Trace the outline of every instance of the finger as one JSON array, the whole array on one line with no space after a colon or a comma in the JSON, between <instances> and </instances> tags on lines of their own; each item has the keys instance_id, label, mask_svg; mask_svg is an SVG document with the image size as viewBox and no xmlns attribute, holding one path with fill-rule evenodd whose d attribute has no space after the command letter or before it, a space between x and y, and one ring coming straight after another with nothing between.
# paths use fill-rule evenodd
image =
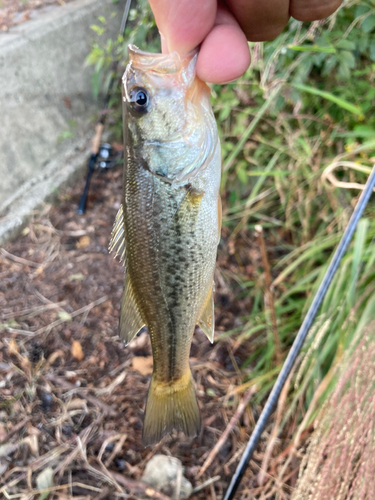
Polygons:
<instances>
[{"instance_id":1,"label":"finger","mask_svg":"<svg viewBox=\"0 0 375 500\"><path fill-rule=\"evenodd\" d=\"M210 83L223 83L231 81L242 75L246 70L250 63L250 53L246 38L239 25L234 18L226 9L219 7L217 13L215 25L202 43L199 54L197 64L197 74L201 79Z\"/></svg>"},{"instance_id":2,"label":"finger","mask_svg":"<svg viewBox=\"0 0 375 500\"><path fill-rule=\"evenodd\" d=\"M261 41L272 40L280 34L287 24L289 17L289 0L226 0L226 3L241 27L249 41Z\"/></svg>"},{"instance_id":3,"label":"finger","mask_svg":"<svg viewBox=\"0 0 375 500\"><path fill-rule=\"evenodd\" d=\"M186 54L201 44L214 25L217 6L217 0L149 0L155 17L158 28L164 37L169 51L176 51L182 54Z\"/></svg>"},{"instance_id":4,"label":"finger","mask_svg":"<svg viewBox=\"0 0 375 500\"><path fill-rule=\"evenodd\" d=\"M310 21L319 20L329 16L337 10L343 1L341 0L291 0L290 5L290 15L296 19L302 21Z\"/></svg>"}]
</instances>

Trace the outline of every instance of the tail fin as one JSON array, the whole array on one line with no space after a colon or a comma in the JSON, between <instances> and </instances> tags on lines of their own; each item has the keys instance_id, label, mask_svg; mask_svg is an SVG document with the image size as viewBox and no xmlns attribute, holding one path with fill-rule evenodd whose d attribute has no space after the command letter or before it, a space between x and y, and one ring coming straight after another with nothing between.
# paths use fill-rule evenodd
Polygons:
<instances>
[{"instance_id":1,"label":"tail fin","mask_svg":"<svg viewBox=\"0 0 375 500\"><path fill-rule=\"evenodd\" d=\"M144 446L150 445L159 442L164 435L170 432L174 429L182 430L187 437L194 437L200 432L201 424L200 414L198 405L192 376L189 369L184 376L177 380L169 382L160 382L155 379L153 374L149 389L145 412L143 432L143 442Z\"/></svg>"}]
</instances>

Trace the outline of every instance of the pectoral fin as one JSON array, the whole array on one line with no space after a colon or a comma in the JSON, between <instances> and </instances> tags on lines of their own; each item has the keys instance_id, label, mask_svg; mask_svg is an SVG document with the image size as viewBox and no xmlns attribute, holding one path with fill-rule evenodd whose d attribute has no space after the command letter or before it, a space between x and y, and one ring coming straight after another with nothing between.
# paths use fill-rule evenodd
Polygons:
<instances>
[{"instance_id":1,"label":"pectoral fin","mask_svg":"<svg viewBox=\"0 0 375 500\"><path fill-rule=\"evenodd\" d=\"M174 216L174 222L185 228L186 228L190 231L194 229L198 216L201 203L204 193L204 191L199 191L189 185L187 188L186 194L180 204Z\"/></svg>"},{"instance_id":2,"label":"pectoral fin","mask_svg":"<svg viewBox=\"0 0 375 500\"><path fill-rule=\"evenodd\" d=\"M111 239L109 247L109 252L115 251L115 258L120 254L120 262L125 262L125 244L124 223L123 206L121 205L117 213L113 227L111 235Z\"/></svg>"},{"instance_id":3,"label":"pectoral fin","mask_svg":"<svg viewBox=\"0 0 375 500\"><path fill-rule=\"evenodd\" d=\"M120 330L120 337L127 346L145 324L143 320L142 320L140 312L135 300L133 289L128 275L125 279L125 283L121 306L119 330Z\"/></svg>"},{"instance_id":4,"label":"pectoral fin","mask_svg":"<svg viewBox=\"0 0 375 500\"><path fill-rule=\"evenodd\" d=\"M214 340L214 324L215 320L214 315L213 287L213 286L212 285L207 296L202 313L198 322L199 326L205 334L212 344Z\"/></svg>"}]
</instances>

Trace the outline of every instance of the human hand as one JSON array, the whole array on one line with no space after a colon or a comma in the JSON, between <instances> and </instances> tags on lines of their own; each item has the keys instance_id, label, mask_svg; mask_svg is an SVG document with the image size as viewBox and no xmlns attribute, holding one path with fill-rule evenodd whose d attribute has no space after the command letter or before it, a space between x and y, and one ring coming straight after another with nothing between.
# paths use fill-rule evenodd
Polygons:
<instances>
[{"instance_id":1,"label":"human hand","mask_svg":"<svg viewBox=\"0 0 375 500\"><path fill-rule=\"evenodd\" d=\"M225 4L218 0L149 0L152 9L162 38L162 52L176 51L182 54L188 53L196 47L201 45L197 63L197 74L202 80L212 83L223 83L234 80L243 74L250 64L250 55L247 41L264 41L273 39L282 32L291 16L300 21L312 21L322 19L333 13L340 5L343 0L226 0Z\"/></svg>"}]
</instances>

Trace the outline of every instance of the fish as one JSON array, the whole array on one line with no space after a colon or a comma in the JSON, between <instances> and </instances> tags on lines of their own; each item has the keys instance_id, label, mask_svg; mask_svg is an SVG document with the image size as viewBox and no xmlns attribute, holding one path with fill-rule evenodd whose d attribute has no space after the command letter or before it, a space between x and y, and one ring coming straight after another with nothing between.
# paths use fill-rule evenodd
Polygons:
<instances>
[{"instance_id":1,"label":"fish","mask_svg":"<svg viewBox=\"0 0 375 500\"><path fill-rule=\"evenodd\" d=\"M142 441L145 446L157 443L174 429L182 431L188 438L200 434L201 418L189 362L191 344L196 324L200 327L212 343L214 334L214 313L213 290L215 264L220 237L222 212L220 194L221 160L220 143L215 119L210 102L210 88L196 76L197 50L183 56L175 52L167 54L148 53L131 44L128 48L129 60L122 81L124 141L124 167L122 204L116 217L112 232L110 247L125 265L125 277L119 324L119 334L126 346L145 325L150 335L153 355L153 370L145 408Z\"/></svg>"}]
</instances>

